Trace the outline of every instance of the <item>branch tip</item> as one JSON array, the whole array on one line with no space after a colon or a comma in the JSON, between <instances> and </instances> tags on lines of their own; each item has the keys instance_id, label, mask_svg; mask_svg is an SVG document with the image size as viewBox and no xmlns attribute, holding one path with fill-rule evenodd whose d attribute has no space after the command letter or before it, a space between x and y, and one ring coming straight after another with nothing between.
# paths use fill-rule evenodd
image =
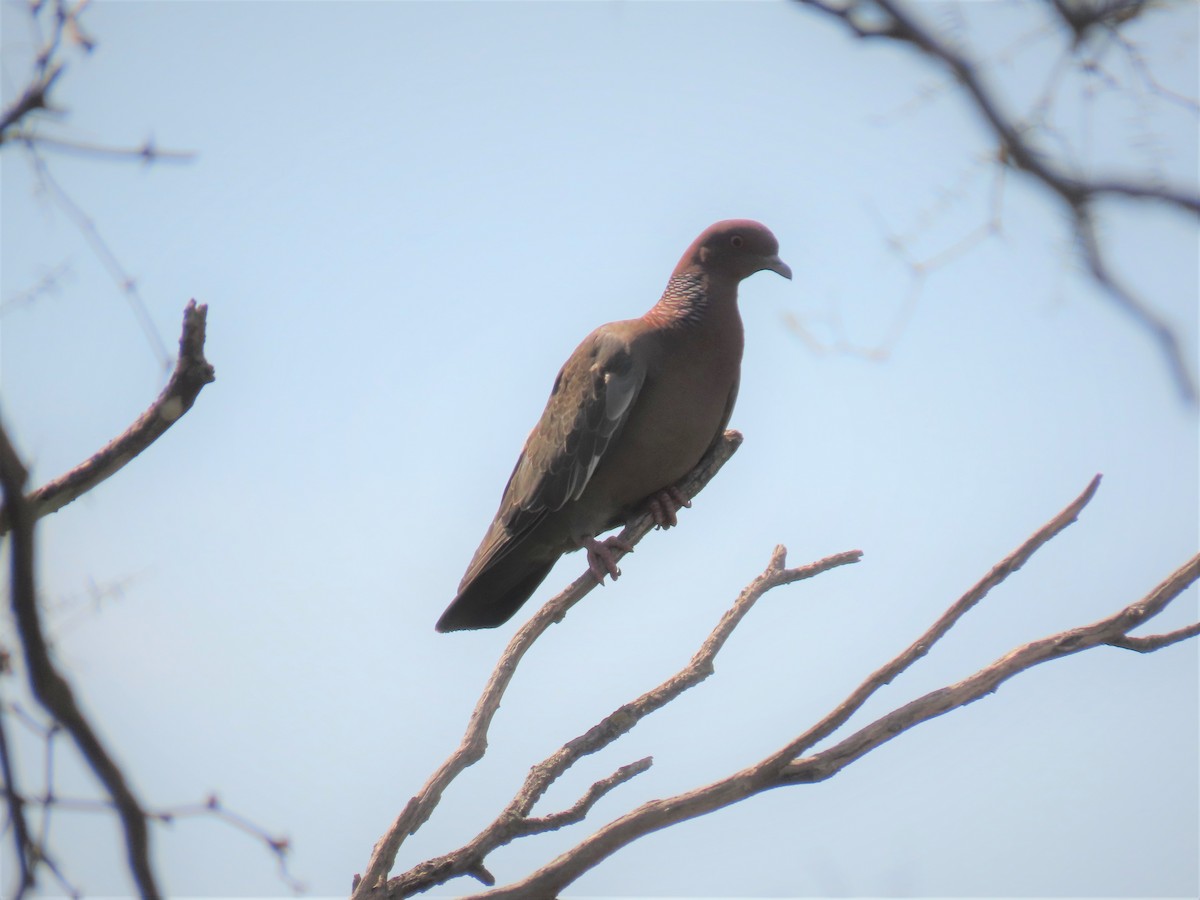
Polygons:
<instances>
[{"instance_id":1,"label":"branch tip","mask_svg":"<svg viewBox=\"0 0 1200 900\"><path fill-rule=\"evenodd\" d=\"M77 499L117 472L160 437L191 408L204 386L215 381L215 370L205 357L207 305L197 304L193 298L185 307L177 360L167 384L149 408L122 434L74 468L30 493L28 499L36 520L55 512ZM10 526L7 504L0 511L0 536L8 532Z\"/></svg>"}]
</instances>

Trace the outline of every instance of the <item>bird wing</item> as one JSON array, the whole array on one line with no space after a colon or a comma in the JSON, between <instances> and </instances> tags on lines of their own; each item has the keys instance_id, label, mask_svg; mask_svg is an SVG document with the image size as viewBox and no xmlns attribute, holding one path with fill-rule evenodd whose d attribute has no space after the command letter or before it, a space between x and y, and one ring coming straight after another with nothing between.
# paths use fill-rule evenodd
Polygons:
<instances>
[{"instance_id":1,"label":"bird wing","mask_svg":"<svg viewBox=\"0 0 1200 900\"><path fill-rule=\"evenodd\" d=\"M633 352L626 337L606 325L586 337L559 372L541 418L528 437L504 491L496 517L463 578L464 585L480 571L503 557L549 514L580 497L608 447L620 435L646 377L646 367Z\"/></svg>"}]
</instances>

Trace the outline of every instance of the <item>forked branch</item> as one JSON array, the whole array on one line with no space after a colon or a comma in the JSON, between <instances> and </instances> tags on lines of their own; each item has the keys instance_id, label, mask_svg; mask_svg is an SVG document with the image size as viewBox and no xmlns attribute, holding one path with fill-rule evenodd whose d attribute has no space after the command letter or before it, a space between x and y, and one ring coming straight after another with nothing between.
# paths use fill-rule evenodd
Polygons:
<instances>
[{"instance_id":1,"label":"forked branch","mask_svg":"<svg viewBox=\"0 0 1200 900\"><path fill-rule=\"evenodd\" d=\"M842 552L805 566L786 568L786 548L777 546L765 571L745 588L684 669L613 712L583 734L567 742L557 751L534 766L509 805L472 841L452 853L425 862L388 882L385 895L390 898L408 897L459 875L471 875L490 885L493 881L482 864L487 854L517 838L552 830L579 821L599 797L651 766L651 757L623 767L611 776L593 785L581 800L565 811L537 818L531 817L532 809L553 783L580 759L604 749L634 728L638 723L714 673L714 659L743 618L767 591L861 560L861 551Z\"/></svg>"},{"instance_id":2,"label":"forked branch","mask_svg":"<svg viewBox=\"0 0 1200 900\"><path fill-rule=\"evenodd\" d=\"M597 581L586 571L563 591L545 604L511 639L477 703L461 743L410 801L375 846L365 872L354 878L354 899L360 900L384 885L404 840L420 828L436 808L446 787L464 770L482 758L486 750L488 729L520 661L533 642L553 624L561 620L570 608L595 587ZM726 432L723 438L689 475L680 487L689 500L701 491L742 443L742 434L732 430ZM650 514L643 514L627 525L620 535L622 542L634 547L655 525ZM618 550L615 557L619 559L625 554Z\"/></svg>"}]
</instances>

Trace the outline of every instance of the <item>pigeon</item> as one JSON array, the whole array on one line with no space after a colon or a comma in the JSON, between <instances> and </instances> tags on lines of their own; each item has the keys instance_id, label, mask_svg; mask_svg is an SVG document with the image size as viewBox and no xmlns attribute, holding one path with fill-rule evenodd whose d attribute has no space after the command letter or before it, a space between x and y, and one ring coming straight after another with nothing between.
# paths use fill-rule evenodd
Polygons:
<instances>
[{"instance_id":1,"label":"pigeon","mask_svg":"<svg viewBox=\"0 0 1200 900\"><path fill-rule=\"evenodd\" d=\"M526 441L502 495L498 511L466 570L457 594L435 625L438 632L491 628L504 624L528 600L563 553L585 548L590 572L601 585L606 575L619 576L613 549L631 550L614 536L601 541L596 537L647 509L661 528L675 525L679 508L690 505L677 486L723 435L738 393L744 332L737 306L738 283L756 272L768 270L790 279L792 270L779 258L778 241L768 228L749 219L719 221L704 231L683 254L658 302L640 318L603 324L582 341L558 373L544 411Z\"/></svg>"}]
</instances>

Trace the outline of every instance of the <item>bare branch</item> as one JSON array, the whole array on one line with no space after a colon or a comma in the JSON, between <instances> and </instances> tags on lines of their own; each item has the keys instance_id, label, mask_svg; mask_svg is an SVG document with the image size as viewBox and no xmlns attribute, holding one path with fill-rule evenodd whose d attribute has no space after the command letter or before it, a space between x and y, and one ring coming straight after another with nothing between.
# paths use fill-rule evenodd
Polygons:
<instances>
[{"instance_id":1,"label":"bare branch","mask_svg":"<svg viewBox=\"0 0 1200 900\"><path fill-rule=\"evenodd\" d=\"M630 780L637 775L647 771L652 765L653 761L652 757L646 757L635 762L621 767L611 775L593 784L583 796L568 809L541 817L531 817L524 821L523 831L530 834L551 831L582 821L597 801L616 787Z\"/></svg>"},{"instance_id":2,"label":"bare branch","mask_svg":"<svg viewBox=\"0 0 1200 900\"><path fill-rule=\"evenodd\" d=\"M37 737L44 746L42 779L46 787L41 795L16 795L16 802L22 807L41 810L40 833L32 844L35 862L53 864L48 856L50 821L53 812L111 814L119 811L111 799L102 797L88 798L58 795L56 787L55 747L63 729L54 721L48 727L18 703L14 702L0 707L0 729L4 723L5 715L11 713L14 721ZM166 807L142 809L147 821L170 825L184 818L210 818L215 819L257 840L275 855L281 880L295 893L302 893L305 886L290 873L287 858L291 844L287 837L274 835L257 823L229 808L214 794L199 802ZM55 871L56 877L68 888L61 872ZM8 784L16 784L11 778Z\"/></svg>"},{"instance_id":3,"label":"bare branch","mask_svg":"<svg viewBox=\"0 0 1200 900\"><path fill-rule=\"evenodd\" d=\"M1155 201L1177 207L1181 210L1200 215L1200 196L1166 186L1127 181L1115 178L1093 180L1087 184L1087 191L1092 196L1112 195L1136 200Z\"/></svg>"},{"instance_id":4,"label":"bare branch","mask_svg":"<svg viewBox=\"0 0 1200 900\"><path fill-rule=\"evenodd\" d=\"M51 109L48 93L65 68L57 58L65 39L90 52L96 45L83 29L79 19L89 4L89 0L79 0L75 2L38 0L29 4L31 22L41 48L37 53L29 83L19 99L0 115L0 145L18 143L26 149L32 167L42 189L74 223L97 257L108 270L125 298L165 372L170 366L169 353L150 316L135 279L127 272L93 221L54 177L41 153L44 148L108 159L137 159L147 164L160 161L189 161L193 154L159 149L151 138L137 148L119 148L58 138L41 134L30 115L34 111ZM47 9L52 9L48 38L41 40L41 15Z\"/></svg>"},{"instance_id":5,"label":"bare branch","mask_svg":"<svg viewBox=\"0 0 1200 900\"><path fill-rule=\"evenodd\" d=\"M1148 63L1134 42L1127 38L1116 28L1109 30L1108 35L1124 53L1134 71L1138 74L1146 88L1153 94L1194 115L1200 113L1200 103L1194 98L1182 95L1162 85L1150 70Z\"/></svg>"},{"instance_id":6,"label":"bare branch","mask_svg":"<svg viewBox=\"0 0 1200 900\"><path fill-rule=\"evenodd\" d=\"M1078 515L1094 496L1102 476L1096 475L1082 493L1058 514L994 567L990 572L965 593L923 634L905 650L871 675L841 704L822 720L775 755L779 762L790 760L830 735L844 724L881 687L889 683L924 655L972 608L976 605L995 587L1021 568L1039 549L1077 520Z\"/></svg>"},{"instance_id":7,"label":"bare branch","mask_svg":"<svg viewBox=\"0 0 1200 900\"><path fill-rule=\"evenodd\" d=\"M947 611L922 638L874 674L829 716L777 753L726 778L671 798L650 801L609 823L536 872L511 885L471 896L476 900L535 900L555 896L579 877L625 845L653 831L711 812L772 788L827 779L858 758L911 727L985 696L1007 679L1039 663L1121 640L1127 631L1159 612L1200 576L1200 554L1191 559L1143 598L1095 624L1066 631L1018 648L959 683L932 692L884 716L828 750L803 759L795 759L795 749L807 747L843 723L873 689L906 668L993 587L1021 567L1035 551L1071 523L1093 495L1099 482L1095 478L1081 496L990 572ZM1200 631L1198 626L1168 635L1177 641Z\"/></svg>"},{"instance_id":8,"label":"bare branch","mask_svg":"<svg viewBox=\"0 0 1200 900\"><path fill-rule=\"evenodd\" d=\"M1200 621L1174 631L1156 635L1139 636L1119 635L1106 641L1109 646L1137 651L1143 653L1154 651L1186 639L1200 635Z\"/></svg>"},{"instance_id":9,"label":"bare branch","mask_svg":"<svg viewBox=\"0 0 1200 900\"><path fill-rule=\"evenodd\" d=\"M1039 150L1029 139L1034 129L1021 125L1004 110L998 96L985 82L975 62L918 22L900 0L834 3L829 0L797 0L804 5L836 19L862 39L886 39L911 45L944 66L998 141L1001 158L1040 182L1067 207L1075 224L1081 253L1095 284L1153 338L1168 365L1171 377L1186 402L1194 406L1200 399L1195 379L1176 332L1127 288L1118 284L1103 260L1091 223L1093 203L1107 196L1152 202L1200 217L1200 195L1182 188L1113 178L1084 178L1068 171L1054 157ZM1145 0L1115 0L1102 4L1080 4L1051 0L1058 15L1074 32L1077 42L1094 27L1114 28L1141 13Z\"/></svg>"},{"instance_id":10,"label":"bare branch","mask_svg":"<svg viewBox=\"0 0 1200 900\"><path fill-rule=\"evenodd\" d=\"M160 895L149 859L149 838L146 817L121 772L77 704L70 686L51 661L41 625L36 596L33 535L37 516L33 503L23 495L27 472L0 424L0 477L11 534L11 603L27 671L31 692L52 718L70 734L79 750L113 801L123 828L128 864L139 893L146 900L156 900Z\"/></svg>"},{"instance_id":11,"label":"bare branch","mask_svg":"<svg viewBox=\"0 0 1200 900\"><path fill-rule=\"evenodd\" d=\"M1102 26L1111 26L1127 22L1140 15L1151 0L1104 0L1104 2L1078 2L1078 0L1050 0L1050 4L1067 27L1073 32L1076 44L1082 42L1095 27Z\"/></svg>"},{"instance_id":12,"label":"bare branch","mask_svg":"<svg viewBox=\"0 0 1200 900\"><path fill-rule=\"evenodd\" d=\"M19 99L0 114L0 145L19 136L15 130L32 113L38 110L50 110L49 92L65 68L57 58L65 36L87 52L94 48L94 43L83 30L78 20L90 0L78 0L74 7L70 7L62 0L56 0L53 12L53 23L48 37L43 41L40 37L39 14L45 4L41 1L28 4L32 25L41 47L36 55L30 80Z\"/></svg>"},{"instance_id":13,"label":"bare branch","mask_svg":"<svg viewBox=\"0 0 1200 900\"><path fill-rule=\"evenodd\" d=\"M549 788L553 782L581 757L597 752L628 732L645 717L663 707L691 688L699 684L715 671L714 660L734 630L758 600L769 590L823 573L837 567L858 562L863 552L856 550L839 553L802 567L786 568L786 549L781 545L775 548L766 570L745 588L686 666L661 684L613 712L586 733L569 742L548 759L534 767L508 813L525 816Z\"/></svg>"},{"instance_id":14,"label":"bare branch","mask_svg":"<svg viewBox=\"0 0 1200 900\"><path fill-rule=\"evenodd\" d=\"M386 897L408 897L462 874L477 874L486 855L514 839L550 830L581 819L603 793L651 766L650 757L623 768L608 779L595 783L584 798L566 811L541 818L530 818L530 812L552 784L582 757L600 751L634 728L640 721L706 679L714 670L714 659L732 633L760 597L773 588L810 578L837 567L858 562L863 554L856 550L836 554L805 566L787 569L785 547L777 546L765 571L745 588L685 668L651 690L614 711L589 730L570 741L544 761L534 765L515 797L490 825L460 849L417 866L387 882Z\"/></svg>"},{"instance_id":15,"label":"bare branch","mask_svg":"<svg viewBox=\"0 0 1200 900\"><path fill-rule=\"evenodd\" d=\"M57 511L117 472L161 436L192 407L201 389L216 379L214 369L204 357L207 305L197 305L193 299L186 306L176 365L168 383L155 401L126 431L91 457L68 472L32 492L27 499L34 520ZM10 529L9 503L0 509L0 536Z\"/></svg>"},{"instance_id":16,"label":"bare branch","mask_svg":"<svg viewBox=\"0 0 1200 900\"><path fill-rule=\"evenodd\" d=\"M179 358L167 386L148 410L121 436L67 474L28 495L23 494L27 472L0 426L0 479L3 483L4 506L0 510L0 534L11 533L12 581L11 600L32 693L54 721L66 730L110 797L124 830L129 867L141 897L156 898L159 894L149 859L149 836L146 816L118 768L78 705L71 688L52 663L41 627L33 575L33 528L37 519L66 505L123 467L127 462L151 444L192 406L201 389L216 376L203 354L207 308L190 301L185 310Z\"/></svg>"},{"instance_id":17,"label":"bare branch","mask_svg":"<svg viewBox=\"0 0 1200 900\"><path fill-rule=\"evenodd\" d=\"M124 161L136 161L148 164L156 162L168 162L181 163L190 162L196 158L195 152L185 151L165 150L158 148L152 139L148 139L139 147L114 147L100 144L79 142L35 133L22 129L13 132L9 139L30 146L86 157Z\"/></svg>"},{"instance_id":18,"label":"bare branch","mask_svg":"<svg viewBox=\"0 0 1200 900\"><path fill-rule=\"evenodd\" d=\"M226 807L215 794L210 796L201 804L184 805L146 812L149 818L168 824L182 818L211 816L260 841L276 858L280 877L295 894L303 893L306 887L292 875L287 864L287 855L291 848L289 838L276 836L244 816Z\"/></svg>"},{"instance_id":19,"label":"bare branch","mask_svg":"<svg viewBox=\"0 0 1200 900\"><path fill-rule=\"evenodd\" d=\"M1041 663L1104 645L1118 645L1127 638L1126 632L1159 612L1200 576L1200 557L1199 553L1178 569L1145 597L1099 622L1062 632L1017 648L960 682L931 692L882 717L835 746L809 758L795 761L782 771L782 783L814 782L829 778L850 763L903 732L923 722L973 702L995 691L1004 681ZM1154 646L1147 640L1139 649L1146 653L1200 632L1193 627L1190 634L1181 634Z\"/></svg>"},{"instance_id":20,"label":"bare branch","mask_svg":"<svg viewBox=\"0 0 1200 900\"><path fill-rule=\"evenodd\" d=\"M4 780L4 789L8 814L8 824L11 828L19 870L19 880L13 896L20 898L35 884L36 855L39 851L31 839L24 809L24 798L19 794L13 762L10 753L3 715L0 713L0 773Z\"/></svg>"},{"instance_id":21,"label":"bare branch","mask_svg":"<svg viewBox=\"0 0 1200 900\"><path fill-rule=\"evenodd\" d=\"M124 267L92 219L74 200L52 175L36 143L26 140L23 144L29 156L30 162L42 188L50 195L60 208L74 223L97 257L109 272L128 304L153 351L159 359L165 372L170 366L169 354L156 328L138 288L137 281Z\"/></svg>"},{"instance_id":22,"label":"bare branch","mask_svg":"<svg viewBox=\"0 0 1200 900\"><path fill-rule=\"evenodd\" d=\"M1079 497L994 568L944 613L917 641L877 671L821 721L775 753L756 764L717 782L665 800L651 801L612 822L528 878L509 887L481 895L490 898L527 898L555 896L557 892L621 847L647 833L724 807L779 784L780 773L799 753L840 728L880 686L888 683L920 657L995 586L1021 567L1033 553L1070 524L1095 493L1100 479L1098 475Z\"/></svg>"},{"instance_id":23,"label":"bare branch","mask_svg":"<svg viewBox=\"0 0 1200 900\"><path fill-rule=\"evenodd\" d=\"M1141 323L1163 350L1174 379L1194 403L1196 398L1195 390L1179 338L1171 326L1136 297L1110 270L1097 238L1094 220L1089 206L1082 205L1075 208L1075 233L1085 263L1095 282L1119 307Z\"/></svg>"},{"instance_id":24,"label":"bare branch","mask_svg":"<svg viewBox=\"0 0 1200 900\"><path fill-rule=\"evenodd\" d=\"M26 117L35 110L48 109L48 93L63 70L63 64L56 64L37 76L26 88L21 97L0 115L0 146L17 136L13 129Z\"/></svg>"},{"instance_id":25,"label":"bare branch","mask_svg":"<svg viewBox=\"0 0 1200 900\"><path fill-rule=\"evenodd\" d=\"M482 758L486 750L488 729L519 662L532 643L553 624L562 620L569 609L596 586L595 577L586 571L563 591L543 605L515 634L504 651L473 712L461 743L410 801L374 847L365 872L355 878L354 900L362 900L384 885L404 840L422 826L437 806L446 787L464 770ZM741 433L730 430L687 477L680 488L687 498L697 495L742 443ZM649 513L643 513L628 524L619 536L624 544L635 545L655 526ZM619 560L625 553L616 550L615 556Z\"/></svg>"},{"instance_id":26,"label":"bare branch","mask_svg":"<svg viewBox=\"0 0 1200 900\"><path fill-rule=\"evenodd\" d=\"M0 318L19 307L33 304L40 297L55 292L70 271L70 266L64 262L44 272L33 285L12 295L4 300L0 300Z\"/></svg>"}]
</instances>

